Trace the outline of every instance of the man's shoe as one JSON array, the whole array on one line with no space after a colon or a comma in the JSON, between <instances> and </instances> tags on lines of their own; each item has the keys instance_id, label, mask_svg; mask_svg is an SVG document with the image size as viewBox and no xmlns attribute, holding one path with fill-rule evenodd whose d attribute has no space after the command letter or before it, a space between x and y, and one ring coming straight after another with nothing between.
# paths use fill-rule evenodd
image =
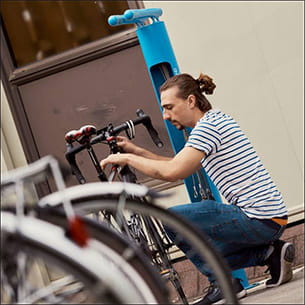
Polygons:
<instances>
[{"instance_id":1,"label":"man's shoe","mask_svg":"<svg viewBox=\"0 0 305 305\"><path fill-rule=\"evenodd\" d=\"M267 265L270 272L271 277L272 278L266 281L266 287L275 287L280 285L291 280L293 275L292 270L292 263L294 259L295 255L295 249L293 244L280 240L276 240L273 244L274 249L272 253L266 261L266 265Z\"/></svg>"},{"instance_id":2,"label":"man's shoe","mask_svg":"<svg viewBox=\"0 0 305 305\"><path fill-rule=\"evenodd\" d=\"M205 295L203 299L192 304L195 305L203 305L218 304L222 304L226 301L223 298L221 291L217 283L213 281L208 288L207 294ZM234 278L233 281L233 288L235 292L238 299L240 299L246 296L247 292L241 284L239 279Z\"/></svg>"}]
</instances>

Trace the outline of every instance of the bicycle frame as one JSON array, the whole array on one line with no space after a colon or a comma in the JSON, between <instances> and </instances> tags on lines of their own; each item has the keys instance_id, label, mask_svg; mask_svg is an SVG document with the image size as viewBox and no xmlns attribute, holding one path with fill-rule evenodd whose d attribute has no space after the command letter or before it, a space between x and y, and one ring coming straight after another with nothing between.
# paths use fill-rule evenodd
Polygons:
<instances>
[{"instance_id":1,"label":"bicycle frame","mask_svg":"<svg viewBox=\"0 0 305 305\"><path fill-rule=\"evenodd\" d=\"M112 154L123 152L123 150L118 147L115 136L121 132L126 131L127 135L131 140L135 135L134 125L143 124L147 129L153 141L159 147L163 146L163 142L159 139L157 131L154 129L149 116L144 114L143 110L139 109L137 111L138 119L130 120L116 127L111 124L95 132L99 134L91 140L88 136L90 133L86 135L87 130L81 131L83 127L78 131L76 133L78 138L82 137L80 145L73 149L72 143L68 143L66 157L74 171L79 182L79 183L83 184L85 180L80 171L76 163L75 155L86 148L98 174L98 178L102 181L107 181L112 182L118 174L121 176L124 182L137 183L137 177L127 165L120 169L117 166L113 165L108 178L100 166L96 155L93 149L92 145L103 142L108 145ZM151 219L145 218L143 220L151 235L153 235L155 240L158 239L158 230L160 231L162 227L160 223L153 223ZM166 243L162 244L159 240L157 241L158 247L169 248L171 243L169 239L165 238ZM105 220L110 220L110 214L104 214ZM132 221L136 221L136 215L133 215ZM148 203L143 196L142 200L147 204ZM125 227L124 232L128 231ZM71 142L70 138L68 142Z\"/></svg>"},{"instance_id":2,"label":"bicycle frame","mask_svg":"<svg viewBox=\"0 0 305 305\"><path fill-rule=\"evenodd\" d=\"M86 181L77 165L75 155L83 150L87 149L98 175L98 178L102 181L107 181L112 182L118 173L121 176L124 182L137 183L137 178L128 165L121 168L113 164L108 178L100 166L92 146L98 143L103 143L108 145L112 154L123 152L117 144L116 135L125 130L129 140L135 136L134 125L142 124L146 127L153 141L159 147L164 146L159 138L157 132L152 125L150 118L140 109L137 112L138 118L134 120L130 120L116 127L111 124L101 129L86 133L87 129L83 127L75 131L74 142L78 142L79 146L73 147L70 136L67 145L66 157L79 183L82 184ZM119 227L131 240L135 240L154 264L158 267L161 274L166 277L172 280L183 302L187 305L187 299L177 279L178 275L172 266L171 260L168 251L174 245L167 236L161 224L158 220L145 216L140 217L136 214L132 214L129 221L122 216L119 221ZM111 222L111 217L116 218L110 211L102 211L103 215L106 221ZM149 204L144 195L141 199L144 204ZM71 131L66 134L66 140L68 134L71 135ZM98 135L91 139L94 133ZM151 242L147 247L148 241Z\"/></svg>"}]
</instances>

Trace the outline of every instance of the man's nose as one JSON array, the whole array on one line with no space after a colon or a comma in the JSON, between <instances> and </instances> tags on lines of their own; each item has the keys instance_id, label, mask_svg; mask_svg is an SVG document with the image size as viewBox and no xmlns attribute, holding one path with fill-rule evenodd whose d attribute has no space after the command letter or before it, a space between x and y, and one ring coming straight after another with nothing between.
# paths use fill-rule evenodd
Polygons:
<instances>
[{"instance_id":1,"label":"man's nose","mask_svg":"<svg viewBox=\"0 0 305 305\"><path fill-rule=\"evenodd\" d=\"M163 113L163 119L165 120L169 120L170 117L168 113L164 112Z\"/></svg>"}]
</instances>

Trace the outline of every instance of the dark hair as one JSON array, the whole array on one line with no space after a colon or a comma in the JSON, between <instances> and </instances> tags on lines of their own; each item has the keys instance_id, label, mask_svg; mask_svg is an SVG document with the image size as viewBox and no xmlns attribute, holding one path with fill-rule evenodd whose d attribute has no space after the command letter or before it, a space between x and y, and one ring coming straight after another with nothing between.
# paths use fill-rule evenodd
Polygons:
<instances>
[{"instance_id":1,"label":"dark hair","mask_svg":"<svg viewBox=\"0 0 305 305\"><path fill-rule=\"evenodd\" d=\"M160 92L164 91L171 88L175 86L178 87L178 91L177 96L179 98L186 99L192 93L196 98L196 105L201 111L205 112L211 109L212 107L210 103L207 99L204 94L212 94L216 86L213 82L213 79L207 75L201 73L198 79L194 79L191 75L184 73L173 76L166 81L160 88Z\"/></svg>"}]
</instances>

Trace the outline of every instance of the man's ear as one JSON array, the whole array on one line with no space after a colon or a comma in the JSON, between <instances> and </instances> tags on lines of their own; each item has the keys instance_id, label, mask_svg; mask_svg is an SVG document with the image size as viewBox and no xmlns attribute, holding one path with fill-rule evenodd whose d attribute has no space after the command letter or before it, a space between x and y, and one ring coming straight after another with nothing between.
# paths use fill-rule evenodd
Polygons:
<instances>
[{"instance_id":1,"label":"man's ear","mask_svg":"<svg viewBox=\"0 0 305 305\"><path fill-rule=\"evenodd\" d=\"M188 96L188 103L191 109L195 107L196 105L196 99L195 95L191 94Z\"/></svg>"}]
</instances>

